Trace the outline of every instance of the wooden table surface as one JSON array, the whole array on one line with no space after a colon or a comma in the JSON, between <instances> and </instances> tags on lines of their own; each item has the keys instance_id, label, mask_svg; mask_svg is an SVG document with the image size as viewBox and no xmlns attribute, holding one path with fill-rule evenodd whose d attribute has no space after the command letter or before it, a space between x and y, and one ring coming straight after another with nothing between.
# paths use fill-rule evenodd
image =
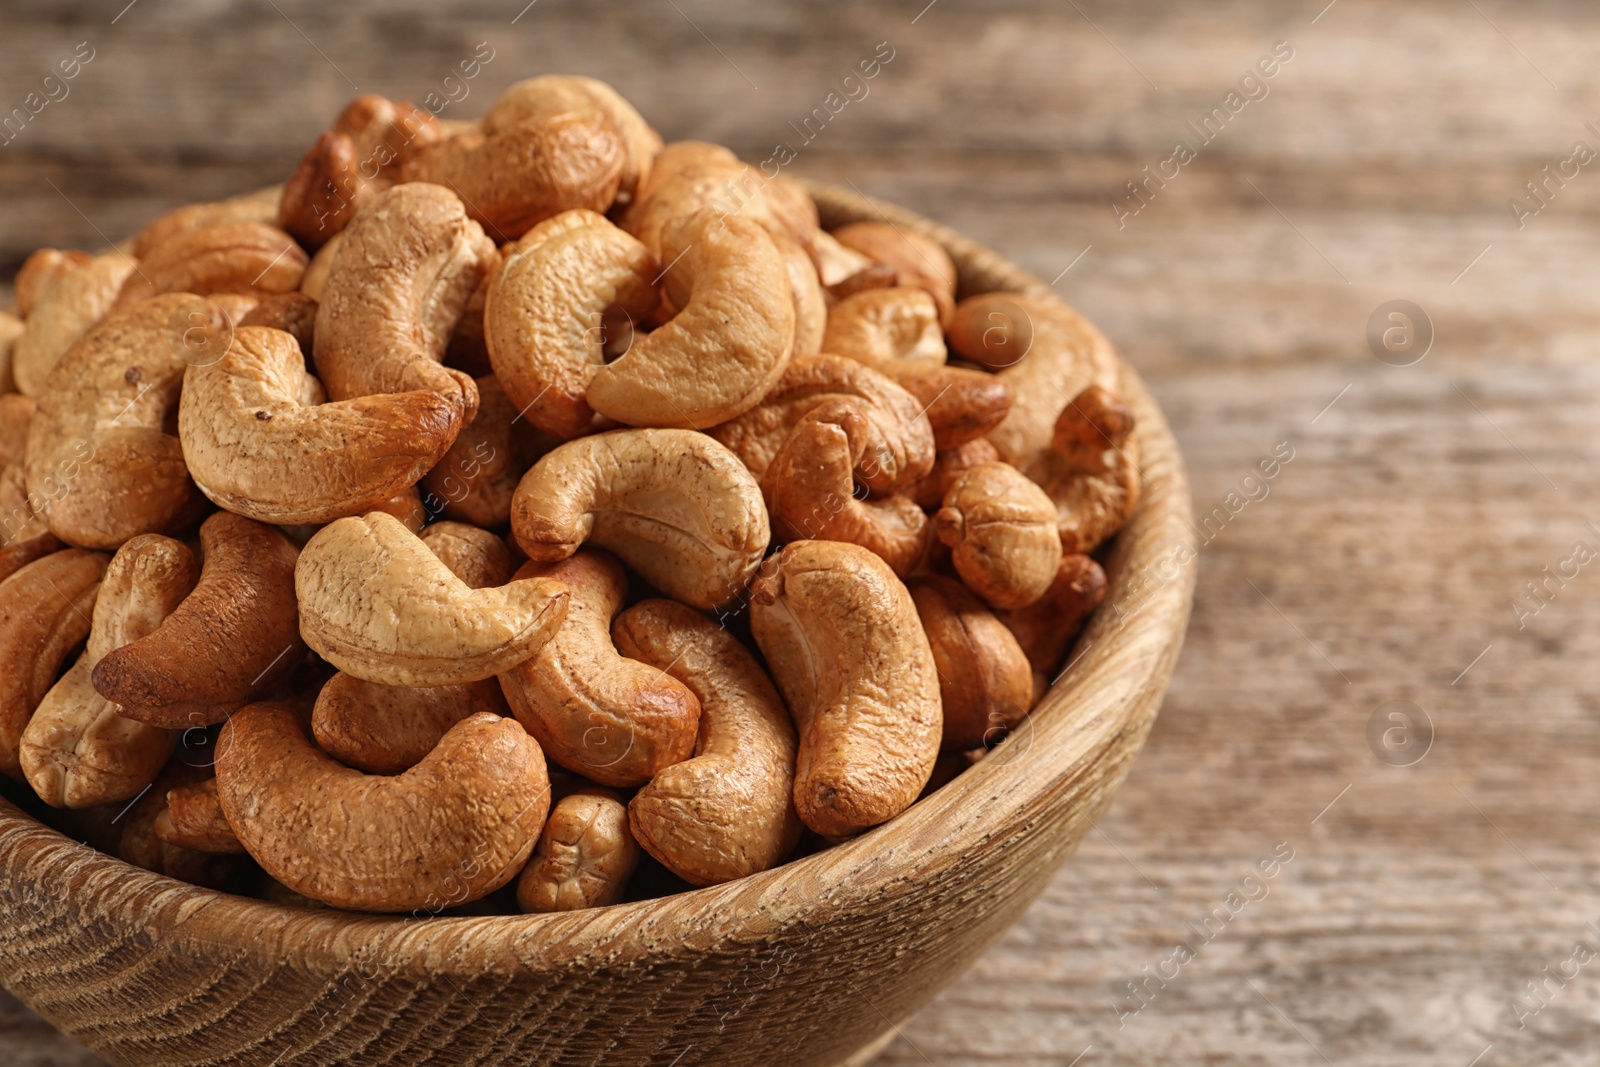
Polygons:
<instances>
[{"instance_id":1,"label":"wooden table surface","mask_svg":"<svg viewBox=\"0 0 1600 1067\"><path fill-rule=\"evenodd\" d=\"M38 244L96 246L176 204L276 182L356 88L420 100L484 40L494 56L445 116L473 117L511 80L551 70L594 74L616 83L667 136L720 140L757 162L781 139L800 150L789 172L836 180L935 216L1030 267L1100 323L1162 400L1189 459L1198 517L1210 515L1191 632L1159 724L1112 811L1027 917L933 1004L906 1024L883 1065L1050 1067L1153 1064L1505 1065L1595 1063L1600 1042L1600 846L1597 842L1600 591L1595 419L1600 410L1600 165L1600 11L1576 2L1309 0L815 3L603 2L327 4L288 0L231 7L197 0L7 2L0 6L0 110L19 104L38 78L86 40L95 58L0 156L0 275ZM0 1060L18 1065L97 1062L8 999L0 1004ZM883 41L893 60L807 144L792 129ZM1389 301L1422 308L1409 351L1383 348ZM1273 77L1240 80L1277 49ZM1259 461L1293 455L1262 480Z\"/></svg>"}]
</instances>

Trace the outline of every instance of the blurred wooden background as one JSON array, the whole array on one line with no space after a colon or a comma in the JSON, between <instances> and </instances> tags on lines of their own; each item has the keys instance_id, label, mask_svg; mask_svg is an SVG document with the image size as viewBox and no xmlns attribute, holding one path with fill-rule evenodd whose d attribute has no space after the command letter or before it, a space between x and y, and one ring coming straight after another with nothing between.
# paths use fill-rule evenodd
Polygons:
<instances>
[{"instance_id":1,"label":"blurred wooden background","mask_svg":"<svg viewBox=\"0 0 1600 1067\"><path fill-rule=\"evenodd\" d=\"M789 172L835 180L931 214L1027 265L1098 321L1152 384L1187 451L1200 516L1214 511L1189 641L1160 723L1111 814L1024 921L902 1032L884 1065L1055 1067L1166 1063L1412 1065L1590 1064L1600 1043L1600 963L1573 974L1576 948L1600 945L1597 745L1600 741L1600 566L1549 583L1537 616L1524 584L1558 571L1580 541L1600 553L1596 419L1600 409L1600 167L1573 163L1576 141L1600 153L1600 10L1575 2L1311 0L712 3L705 0L310 3L303 0L5 0L0 5L0 112L18 105L44 74L86 41L95 58L0 154L0 276L38 244L98 247L169 207L276 182L357 88L420 101L484 41L495 55L446 117L475 117L508 82L555 70L611 80L670 138L711 138L760 161L882 41L895 58L799 155ZM1375 309L1402 298L1422 307L1435 335L1424 359L1403 368L1376 359L1366 336ZM95 1062L7 998L0 1005L0 1060L15 1065ZM1218 106L1228 123L1133 216L1110 207ZM1293 54L1231 114L1227 94L1280 41ZM1244 481L1283 441L1294 457L1271 482ZM1269 881L1244 881L1274 851L1292 856ZM1217 908L1230 917L1206 943L1192 925Z\"/></svg>"}]
</instances>

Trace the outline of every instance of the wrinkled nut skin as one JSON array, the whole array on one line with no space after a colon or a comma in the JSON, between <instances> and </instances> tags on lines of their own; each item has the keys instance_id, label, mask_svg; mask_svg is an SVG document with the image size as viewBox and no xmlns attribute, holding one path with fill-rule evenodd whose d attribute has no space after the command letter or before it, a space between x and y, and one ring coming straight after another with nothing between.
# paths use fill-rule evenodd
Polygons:
<instances>
[{"instance_id":1,"label":"wrinkled nut skin","mask_svg":"<svg viewBox=\"0 0 1600 1067\"><path fill-rule=\"evenodd\" d=\"M943 712L942 751L961 752L995 745L1028 714L1033 702L1032 666L1012 633L975 595L953 579L932 575L914 580L909 587L937 666Z\"/></svg>"},{"instance_id":2,"label":"wrinkled nut skin","mask_svg":"<svg viewBox=\"0 0 1600 1067\"><path fill-rule=\"evenodd\" d=\"M297 548L285 535L273 528L224 511L210 516L199 529L203 568L195 588L153 633L107 653L91 672L94 687L103 697L121 706L121 715L155 726L181 729L218 722L239 706L271 690L298 667L303 655L294 585Z\"/></svg>"},{"instance_id":3,"label":"wrinkled nut skin","mask_svg":"<svg viewBox=\"0 0 1600 1067\"><path fill-rule=\"evenodd\" d=\"M186 364L182 346L174 342L173 321L183 324L196 296L169 293L112 315L67 350L41 395L29 432L25 468L29 495L52 501L45 516L52 532L63 541L84 547L114 549L140 533L175 533L197 517L204 502L190 478L178 437L171 432Z\"/></svg>"},{"instance_id":4,"label":"wrinkled nut skin","mask_svg":"<svg viewBox=\"0 0 1600 1067\"><path fill-rule=\"evenodd\" d=\"M512 497L529 464L524 460L530 450L531 427L519 420L519 413L492 374L475 380L480 402L479 409L471 424L462 429L446 453L423 478L420 486L429 496L429 508L451 518L484 527L501 526L509 521Z\"/></svg>"},{"instance_id":5,"label":"wrinkled nut skin","mask_svg":"<svg viewBox=\"0 0 1600 1067\"><path fill-rule=\"evenodd\" d=\"M317 302L301 291L267 295L236 322L239 327L252 326L268 327L286 332L294 337L303 356L308 358L312 355Z\"/></svg>"},{"instance_id":6,"label":"wrinkled nut skin","mask_svg":"<svg viewBox=\"0 0 1600 1067\"><path fill-rule=\"evenodd\" d=\"M23 320L29 316L43 291L58 278L88 263L91 258L88 253L78 250L59 250L51 248L41 248L29 256L18 270L14 280L17 313Z\"/></svg>"},{"instance_id":7,"label":"wrinkled nut skin","mask_svg":"<svg viewBox=\"0 0 1600 1067\"><path fill-rule=\"evenodd\" d=\"M903 361L888 374L920 402L932 429L937 451L948 451L984 437L998 427L1008 415L1015 401L1010 388L999 376L976 370Z\"/></svg>"},{"instance_id":8,"label":"wrinkled nut skin","mask_svg":"<svg viewBox=\"0 0 1600 1067\"><path fill-rule=\"evenodd\" d=\"M605 212L615 199L626 157L623 141L607 122L588 115L565 113L525 120L489 132L474 129L410 153L402 163L401 181L434 183L457 190L470 212L501 243L513 240L543 220L573 208Z\"/></svg>"},{"instance_id":9,"label":"wrinkled nut skin","mask_svg":"<svg viewBox=\"0 0 1600 1067\"><path fill-rule=\"evenodd\" d=\"M516 717L556 763L601 785L634 787L693 754L701 708L698 698L682 682L654 667L622 656L610 637L611 622L621 608L627 594L627 575L610 554L585 549L568 559L554 564L526 563L518 575L558 581L571 591L567 617L553 638L530 658L500 675L501 687Z\"/></svg>"},{"instance_id":10,"label":"wrinkled nut skin","mask_svg":"<svg viewBox=\"0 0 1600 1067\"><path fill-rule=\"evenodd\" d=\"M950 450L937 453L933 470L912 489L911 495L918 505L930 511L935 511L942 506L945 497L956 478L970 468L983 463L999 462L999 451L985 439L977 439Z\"/></svg>"},{"instance_id":11,"label":"wrinkled nut skin","mask_svg":"<svg viewBox=\"0 0 1600 1067\"><path fill-rule=\"evenodd\" d=\"M530 657L554 634L566 612L567 592L557 581L519 581L497 588L473 589L453 574L426 545L390 514L375 511L359 517L342 518L322 528L304 546L295 569L301 632L307 645L340 670L367 681L411 687L457 685L486 679Z\"/></svg>"},{"instance_id":12,"label":"wrinkled nut skin","mask_svg":"<svg viewBox=\"0 0 1600 1067\"><path fill-rule=\"evenodd\" d=\"M23 567L0 584L0 771L15 779L23 779L18 747L29 719L54 684L66 656L88 635L94 602L109 558L104 554L68 549L45 556Z\"/></svg>"},{"instance_id":13,"label":"wrinkled nut skin","mask_svg":"<svg viewBox=\"0 0 1600 1067\"><path fill-rule=\"evenodd\" d=\"M208 778L200 782L169 789L166 794L166 808L155 819L152 829L157 838L171 845L201 853L223 855L242 854L246 850L233 831L222 810L216 779Z\"/></svg>"},{"instance_id":14,"label":"wrinkled nut skin","mask_svg":"<svg viewBox=\"0 0 1600 1067\"><path fill-rule=\"evenodd\" d=\"M997 616L1011 631L1029 660L1036 675L1036 691L1041 691L1049 683L1084 622L1105 598L1108 586L1107 576L1099 563L1087 555L1070 554L1063 557L1055 579L1044 597L1024 609L997 612Z\"/></svg>"},{"instance_id":15,"label":"wrinkled nut skin","mask_svg":"<svg viewBox=\"0 0 1600 1067\"><path fill-rule=\"evenodd\" d=\"M436 185L412 184L394 187L373 198L344 230L321 291L315 330L315 366L329 397L337 401L366 395L431 389L450 399L469 423L479 403L474 382L467 374L439 365L449 340L472 295L494 262L494 245L452 192Z\"/></svg>"},{"instance_id":16,"label":"wrinkled nut skin","mask_svg":"<svg viewBox=\"0 0 1600 1067\"><path fill-rule=\"evenodd\" d=\"M1040 481L1058 508L1060 538L1067 553L1089 553L1123 526L1138 503L1141 493L1138 439L1133 436L1135 421L1132 411L1110 392L1092 385L1072 399L1058 417L1049 453L1040 465L1043 476Z\"/></svg>"},{"instance_id":17,"label":"wrinkled nut skin","mask_svg":"<svg viewBox=\"0 0 1600 1067\"><path fill-rule=\"evenodd\" d=\"M187 545L159 535L142 535L127 542L111 560L104 573L91 618L92 624L85 652L40 703L21 738L20 760L23 771L36 794L51 806L76 808L127 800L152 783L171 753L176 736L171 731L119 716L117 706L97 693L91 684L92 670L106 654L153 632L195 587L200 569Z\"/></svg>"},{"instance_id":18,"label":"wrinkled nut skin","mask_svg":"<svg viewBox=\"0 0 1600 1067\"><path fill-rule=\"evenodd\" d=\"M913 230L906 230L886 221L865 220L846 224L830 232L840 244L894 270L901 284L922 288L935 299L940 323L948 327L954 310L958 276L954 262L942 246L932 238Z\"/></svg>"},{"instance_id":19,"label":"wrinkled nut skin","mask_svg":"<svg viewBox=\"0 0 1600 1067\"><path fill-rule=\"evenodd\" d=\"M835 397L808 413L793 429L760 482L777 539L784 541L813 539L850 542L874 552L902 577L914 570L925 557L931 533L927 514L910 498L898 495L880 499L864 499L857 495L853 472L869 454L886 446L872 439L873 426L861 400Z\"/></svg>"},{"instance_id":20,"label":"wrinkled nut skin","mask_svg":"<svg viewBox=\"0 0 1600 1067\"><path fill-rule=\"evenodd\" d=\"M125 280L137 267L137 262L129 256L113 252L92 258L89 262L55 277L38 295L34 306L25 323L25 330L15 341L12 354L12 371L17 390L26 395L37 397L45 390L49 376L70 348L111 311Z\"/></svg>"},{"instance_id":21,"label":"wrinkled nut skin","mask_svg":"<svg viewBox=\"0 0 1600 1067\"><path fill-rule=\"evenodd\" d=\"M126 279L119 292L116 308L128 308L156 294L185 292L200 295L244 293L264 294L288 292L297 289L309 259L291 236L274 227L252 222L238 222L183 231L155 246Z\"/></svg>"},{"instance_id":22,"label":"wrinkled nut skin","mask_svg":"<svg viewBox=\"0 0 1600 1067\"><path fill-rule=\"evenodd\" d=\"M630 429L597 434L563 444L541 458L524 477L512 502L512 534L530 560L552 562L569 557L586 541L611 550L661 592L697 608L722 607L742 594L772 539L768 516L758 483L736 456L707 435L679 429Z\"/></svg>"},{"instance_id":23,"label":"wrinkled nut skin","mask_svg":"<svg viewBox=\"0 0 1600 1067\"><path fill-rule=\"evenodd\" d=\"M439 909L478 900L514 878L531 854L549 809L549 781L540 748L514 720L481 713L457 723L422 761L398 777L370 776L343 766L315 748L295 711L281 703L259 703L240 710L229 721L218 742L217 783L223 811L245 849L273 877L297 893L336 907L379 912Z\"/></svg>"},{"instance_id":24,"label":"wrinkled nut skin","mask_svg":"<svg viewBox=\"0 0 1600 1067\"><path fill-rule=\"evenodd\" d=\"M957 475L933 521L939 540L952 549L952 562L965 583L992 606L1004 609L1021 608L1043 597L1056 575L1062 554L1054 504L1044 491L1010 465L998 462L977 465Z\"/></svg>"},{"instance_id":25,"label":"wrinkled nut skin","mask_svg":"<svg viewBox=\"0 0 1600 1067\"><path fill-rule=\"evenodd\" d=\"M633 834L643 848L680 877L698 886L718 884L777 866L795 848L802 827L792 801L797 742L794 726L776 688L752 654L724 628L704 615L674 601L657 599L641 602L619 615L612 626L613 639L622 654L660 668L684 683L698 698L702 709L694 757L660 771L630 800L628 812Z\"/></svg>"},{"instance_id":26,"label":"wrinkled nut skin","mask_svg":"<svg viewBox=\"0 0 1600 1067\"><path fill-rule=\"evenodd\" d=\"M617 793L606 789L587 787L565 796L554 805L529 862L518 879L516 893L519 907L526 913L562 912L604 906L622 901L640 854L629 825L628 810Z\"/></svg>"},{"instance_id":27,"label":"wrinkled nut skin","mask_svg":"<svg viewBox=\"0 0 1600 1067\"><path fill-rule=\"evenodd\" d=\"M177 426L187 468L201 491L218 506L263 522L284 525L323 523L370 510L416 483L444 456L456 437L461 413L447 398L430 390L377 394L324 404L320 383L306 372L302 352L291 334L265 327L241 326L235 330L228 352L215 362L191 366L185 374Z\"/></svg>"},{"instance_id":28,"label":"wrinkled nut skin","mask_svg":"<svg viewBox=\"0 0 1600 1067\"><path fill-rule=\"evenodd\" d=\"M268 189L221 201L193 204L174 209L145 226L134 238L130 254L142 260L163 243L184 232L228 224L248 222L271 226L275 224L277 197L276 189Z\"/></svg>"},{"instance_id":29,"label":"wrinkled nut skin","mask_svg":"<svg viewBox=\"0 0 1600 1067\"><path fill-rule=\"evenodd\" d=\"M512 580L517 564L510 550L502 540L491 532L465 523L442 521L427 526L420 534L420 539L454 575L471 588L478 589L501 586Z\"/></svg>"},{"instance_id":30,"label":"wrinkled nut skin","mask_svg":"<svg viewBox=\"0 0 1600 1067\"><path fill-rule=\"evenodd\" d=\"M855 478L875 496L889 495L915 484L931 471L935 450L931 426L917 399L886 376L846 357L826 354L791 360L782 376L758 406L738 418L709 429L706 433L731 450L758 480L762 478L790 432L811 410L836 397L856 397L867 403L875 440L885 443L883 450L874 450L855 472Z\"/></svg>"},{"instance_id":31,"label":"wrinkled nut skin","mask_svg":"<svg viewBox=\"0 0 1600 1067\"><path fill-rule=\"evenodd\" d=\"M551 74L516 82L503 92L482 120L483 131L490 136L529 120L544 120L563 113L583 114L605 121L621 140L624 154L616 196L618 203L629 203L650 178L652 162L662 147L662 138L624 97L603 81L581 76Z\"/></svg>"},{"instance_id":32,"label":"wrinkled nut skin","mask_svg":"<svg viewBox=\"0 0 1600 1067\"><path fill-rule=\"evenodd\" d=\"M794 791L795 808L805 825L823 836L845 836L888 821L915 801L932 772L941 742L942 718L937 668L910 594L884 562L864 548L839 542L805 541L791 544L767 561L752 588L752 630L797 726L799 745Z\"/></svg>"},{"instance_id":33,"label":"wrinkled nut skin","mask_svg":"<svg viewBox=\"0 0 1600 1067\"><path fill-rule=\"evenodd\" d=\"M943 365L948 357L936 303L925 290L906 286L860 291L842 300L830 310L822 347L823 351L856 359L881 370L884 364L899 361L922 362Z\"/></svg>"},{"instance_id":34,"label":"wrinkled nut skin","mask_svg":"<svg viewBox=\"0 0 1600 1067\"><path fill-rule=\"evenodd\" d=\"M437 687L409 688L369 682L338 672L321 688L312 712L311 730L319 748L340 763L371 774L394 775L406 771L427 756L451 727L473 715L486 713L504 717L510 712L495 680Z\"/></svg>"}]
</instances>

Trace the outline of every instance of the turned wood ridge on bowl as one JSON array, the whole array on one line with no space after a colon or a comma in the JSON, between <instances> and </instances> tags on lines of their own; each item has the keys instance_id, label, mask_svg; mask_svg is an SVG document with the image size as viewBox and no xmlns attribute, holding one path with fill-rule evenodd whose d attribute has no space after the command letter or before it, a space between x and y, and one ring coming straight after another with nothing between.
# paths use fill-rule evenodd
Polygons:
<instances>
[{"instance_id":1,"label":"turned wood ridge on bowl","mask_svg":"<svg viewBox=\"0 0 1600 1067\"><path fill-rule=\"evenodd\" d=\"M1134 372L1122 365L1122 393L1136 417L1144 490L1136 512L1116 540L1108 561L1109 593L1070 655L1073 663L1019 728L976 765L895 819L844 844L739 881L656 899L567 914L411 919L284 907L188 885L87 849L0 800L0 983L56 1026L115 1063L163 1065L480 1064L779 1064L808 1067L866 1064L895 1036L895 1028L961 972L1026 909L1106 808L1148 733L1178 655L1188 618L1195 572L1189 496L1181 457L1162 415ZM1051 299L1050 288L999 256L911 212L811 182L825 227L876 218L933 236L949 250L959 269L961 295L1012 289Z\"/></svg>"}]
</instances>

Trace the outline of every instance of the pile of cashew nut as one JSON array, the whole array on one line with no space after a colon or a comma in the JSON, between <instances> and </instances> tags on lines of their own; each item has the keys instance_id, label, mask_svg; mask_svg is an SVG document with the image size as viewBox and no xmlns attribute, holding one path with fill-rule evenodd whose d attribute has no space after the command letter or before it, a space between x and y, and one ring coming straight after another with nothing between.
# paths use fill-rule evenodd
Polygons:
<instances>
[{"instance_id":1,"label":"pile of cashew nut","mask_svg":"<svg viewBox=\"0 0 1600 1067\"><path fill-rule=\"evenodd\" d=\"M719 145L663 140L615 90L586 77L547 75L513 85L480 122L447 125L413 105L366 95L339 114L280 190L175 210L110 252L39 250L17 274L15 310L0 317L0 768L40 817L141 867L200 884L296 905L421 914L569 911L744 878L884 824L972 764L1025 720L1106 590L1102 551L1140 499L1138 441L1105 340L1062 303L1012 292L958 297L958 269L937 241L883 219L824 230L803 187L748 167Z\"/></svg>"}]
</instances>

